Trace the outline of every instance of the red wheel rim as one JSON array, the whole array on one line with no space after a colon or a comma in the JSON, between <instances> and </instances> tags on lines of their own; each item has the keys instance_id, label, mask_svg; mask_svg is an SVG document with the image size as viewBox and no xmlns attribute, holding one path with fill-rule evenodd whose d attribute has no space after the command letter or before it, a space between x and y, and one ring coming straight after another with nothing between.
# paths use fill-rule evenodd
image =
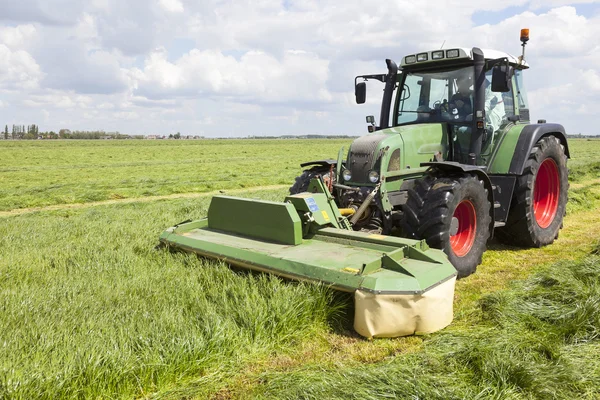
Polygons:
<instances>
[{"instance_id":1,"label":"red wheel rim","mask_svg":"<svg viewBox=\"0 0 600 400\"><path fill-rule=\"evenodd\" d=\"M551 224L555 217L557 212L559 200L560 186L558 168L556 163L552 158L547 158L540 166L535 179L533 208L536 221L541 228L546 228Z\"/></svg>"},{"instance_id":2,"label":"red wheel rim","mask_svg":"<svg viewBox=\"0 0 600 400\"><path fill-rule=\"evenodd\" d=\"M450 244L452 249L456 256L461 257L465 256L471 249L475 240L476 226L476 213L473 204L468 200L464 200L459 203L454 212L453 217L458 220L458 229L455 235L450 236Z\"/></svg>"}]
</instances>

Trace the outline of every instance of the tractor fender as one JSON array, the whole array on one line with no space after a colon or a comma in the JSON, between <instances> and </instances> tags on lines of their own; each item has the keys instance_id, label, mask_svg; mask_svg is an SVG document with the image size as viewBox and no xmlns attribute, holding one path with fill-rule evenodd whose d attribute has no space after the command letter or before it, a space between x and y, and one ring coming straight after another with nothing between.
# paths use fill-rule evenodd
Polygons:
<instances>
[{"instance_id":1,"label":"tractor fender","mask_svg":"<svg viewBox=\"0 0 600 400\"><path fill-rule=\"evenodd\" d=\"M311 166L329 167L332 165L335 167L337 163L337 160L331 159L327 159L325 160L321 160L311 161L300 164L301 167L304 168Z\"/></svg>"},{"instance_id":2,"label":"tractor fender","mask_svg":"<svg viewBox=\"0 0 600 400\"><path fill-rule=\"evenodd\" d=\"M428 166L428 170L437 169L445 172L474 174L481 180L483 181L485 189L487 189L489 202L491 206L489 211L490 213L490 239L493 238L495 219L494 196L494 192L492 183L488 175L481 167L448 161L442 161L438 162L428 162L419 164L423 167Z\"/></svg>"},{"instance_id":3,"label":"tractor fender","mask_svg":"<svg viewBox=\"0 0 600 400\"><path fill-rule=\"evenodd\" d=\"M522 130L517 141L508 172L508 174L515 175L521 175L523 172L525 164L531 151L537 142L542 138L546 136L552 135L558 138L564 147L565 155L570 159L570 155L564 127L562 125L553 123L545 123L541 124L534 124L526 125Z\"/></svg>"}]
</instances>

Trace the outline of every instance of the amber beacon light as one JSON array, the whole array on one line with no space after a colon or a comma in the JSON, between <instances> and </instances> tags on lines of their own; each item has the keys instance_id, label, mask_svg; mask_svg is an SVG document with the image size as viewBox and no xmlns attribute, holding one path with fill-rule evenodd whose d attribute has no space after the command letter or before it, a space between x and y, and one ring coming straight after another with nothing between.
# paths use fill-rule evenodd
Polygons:
<instances>
[{"instance_id":1,"label":"amber beacon light","mask_svg":"<svg viewBox=\"0 0 600 400\"><path fill-rule=\"evenodd\" d=\"M526 29L521 29L520 34L520 40L524 43L526 43L529 39L529 29L525 28Z\"/></svg>"}]
</instances>

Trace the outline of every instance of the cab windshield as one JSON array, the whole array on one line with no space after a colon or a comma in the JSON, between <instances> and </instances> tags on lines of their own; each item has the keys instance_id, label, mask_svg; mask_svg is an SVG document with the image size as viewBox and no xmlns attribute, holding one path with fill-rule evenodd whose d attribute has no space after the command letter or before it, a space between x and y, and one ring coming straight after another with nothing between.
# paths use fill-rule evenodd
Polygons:
<instances>
[{"instance_id":1,"label":"cab windshield","mask_svg":"<svg viewBox=\"0 0 600 400\"><path fill-rule=\"evenodd\" d=\"M472 120L473 100L473 66L456 68L443 71L425 72L407 72L403 73L402 91L398 91L395 107L395 125L402 125L414 123L433 122L464 122Z\"/></svg>"}]
</instances>

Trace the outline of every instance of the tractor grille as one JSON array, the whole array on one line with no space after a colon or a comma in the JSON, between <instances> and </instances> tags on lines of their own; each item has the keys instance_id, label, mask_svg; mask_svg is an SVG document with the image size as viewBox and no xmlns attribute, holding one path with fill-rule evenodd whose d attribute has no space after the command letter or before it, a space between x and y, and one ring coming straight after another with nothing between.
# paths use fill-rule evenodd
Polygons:
<instances>
[{"instance_id":1,"label":"tractor grille","mask_svg":"<svg viewBox=\"0 0 600 400\"><path fill-rule=\"evenodd\" d=\"M368 173L372 168L375 157L375 151L381 141L387 137L387 135L379 134L374 135L368 135L355 140L350 147L348 162L348 168L352 174L352 181L358 183L368 183Z\"/></svg>"}]
</instances>

